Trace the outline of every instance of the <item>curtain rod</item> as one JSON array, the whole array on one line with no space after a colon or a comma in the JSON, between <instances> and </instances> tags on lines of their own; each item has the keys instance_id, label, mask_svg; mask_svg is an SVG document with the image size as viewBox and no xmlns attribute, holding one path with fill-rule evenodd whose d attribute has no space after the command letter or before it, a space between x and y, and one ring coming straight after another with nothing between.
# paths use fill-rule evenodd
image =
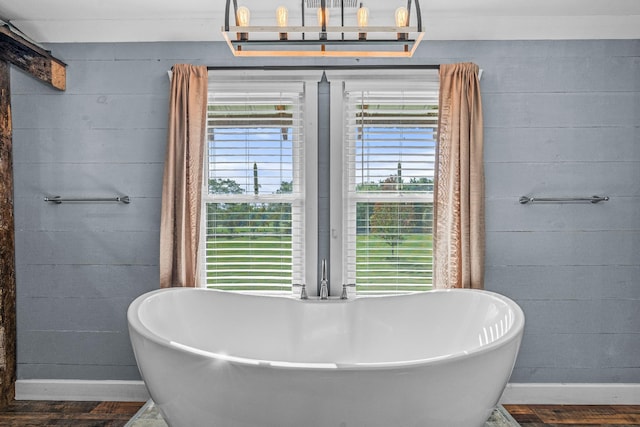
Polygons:
<instances>
[{"instance_id":1,"label":"curtain rod","mask_svg":"<svg viewBox=\"0 0 640 427\"><path fill-rule=\"evenodd\" d=\"M343 65L327 65L323 66L319 65L287 66L207 66L207 70L212 71L239 70L258 70L269 71L292 70L348 70L371 69L422 69L439 70L440 65L431 65Z\"/></svg>"},{"instance_id":2,"label":"curtain rod","mask_svg":"<svg viewBox=\"0 0 640 427\"><path fill-rule=\"evenodd\" d=\"M417 65L411 65L327 65L323 66L319 65L291 66L207 66L207 71L224 71L247 70L272 71L305 70L395 70L418 69L425 70L439 70L441 66L437 64ZM173 65L168 72L169 80L171 80L173 69ZM481 78L482 70L479 70L479 78Z\"/></svg>"},{"instance_id":3,"label":"curtain rod","mask_svg":"<svg viewBox=\"0 0 640 427\"><path fill-rule=\"evenodd\" d=\"M207 71L222 71L245 70L279 71L288 70L373 70L400 69L398 70L410 69L439 70L441 65L435 64L417 65L413 64L411 65L334 65L322 66L318 65L298 66L207 66ZM478 75L478 79L482 80L483 69L479 69Z\"/></svg>"},{"instance_id":4,"label":"curtain rod","mask_svg":"<svg viewBox=\"0 0 640 427\"><path fill-rule=\"evenodd\" d=\"M286 70L336 70L383 69L415 69L436 70L440 70L440 65L429 64L425 65L343 65L334 65L322 66L318 65L298 66L207 66L207 71L222 71L245 70L279 71ZM482 80L483 69L479 69L478 75L478 79ZM172 66L168 76L171 76Z\"/></svg>"}]
</instances>

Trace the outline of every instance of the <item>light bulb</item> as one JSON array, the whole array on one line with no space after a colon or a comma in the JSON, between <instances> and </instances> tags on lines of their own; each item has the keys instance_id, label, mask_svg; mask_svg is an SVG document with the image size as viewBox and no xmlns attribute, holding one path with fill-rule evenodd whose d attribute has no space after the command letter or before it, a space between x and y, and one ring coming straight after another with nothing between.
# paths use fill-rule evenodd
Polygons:
<instances>
[{"instance_id":1,"label":"light bulb","mask_svg":"<svg viewBox=\"0 0 640 427\"><path fill-rule=\"evenodd\" d=\"M323 27L323 23L326 27L327 26L329 22L329 18L330 14L329 13L329 9L325 8L326 9L318 8L317 11L318 25Z\"/></svg>"},{"instance_id":2,"label":"light bulb","mask_svg":"<svg viewBox=\"0 0 640 427\"><path fill-rule=\"evenodd\" d=\"M396 27L408 27L409 13L407 8L403 7L398 7L395 12L395 19ZM408 33L397 33L398 40L406 40L408 37Z\"/></svg>"},{"instance_id":3,"label":"light bulb","mask_svg":"<svg viewBox=\"0 0 640 427\"><path fill-rule=\"evenodd\" d=\"M397 8L395 12L395 22L397 27L403 27L408 25L408 15L409 15L408 11L406 7L400 6L402 7Z\"/></svg>"},{"instance_id":4,"label":"light bulb","mask_svg":"<svg viewBox=\"0 0 640 427\"><path fill-rule=\"evenodd\" d=\"M287 8L283 6L279 6L276 10L276 22L279 27L286 27L288 24L288 12ZM288 40L287 32L280 32L279 35L280 40Z\"/></svg>"},{"instance_id":5,"label":"light bulb","mask_svg":"<svg viewBox=\"0 0 640 427\"><path fill-rule=\"evenodd\" d=\"M288 10L287 8L283 6L279 6L276 10L276 17L277 25L280 27L286 27L288 24Z\"/></svg>"},{"instance_id":6,"label":"light bulb","mask_svg":"<svg viewBox=\"0 0 640 427\"><path fill-rule=\"evenodd\" d=\"M244 27L249 26L250 16L250 12L248 8L244 6L242 6L237 9L236 13L237 21L238 26L240 26Z\"/></svg>"},{"instance_id":7,"label":"light bulb","mask_svg":"<svg viewBox=\"0 0 640 427\"><path fill-rule=\"evenodd\" d=\"M249 26L250 16L250 12L248 8L244 6L240 6L236 11L236 19L237 25L241 27L245 27ZM238 32L237 35L238 40L243 41L248 40L248 32Z\"/></svg>"},{"instance_id":8,"label":"light bulb","mask_svg":"<svg viewBox=\"0 0 640 427\"><path fill-rule=\"evenodd\" d=\"M357 11L357 19L358 27L364 28L363 27L368 27L369 9L365 7L364 8L362 3L360 3L360 7ZM358 36L359 40L366 40L366 33L364 32L360 32Z\"/></svg>"},{"instance_id":9,"label":"light bulb","mask_svg":"<svg viewBox=\"0 0 640 427\"><path fill-rule=\"evenodd\" d=\"M318 8L317 13L318 22L318 26L326 28L328 26L329 20L329 10L326 8ZM322 31L319 36L321 40L325 40L327 39L327 35L326 31Z\"/></svg>"}]
</instances>

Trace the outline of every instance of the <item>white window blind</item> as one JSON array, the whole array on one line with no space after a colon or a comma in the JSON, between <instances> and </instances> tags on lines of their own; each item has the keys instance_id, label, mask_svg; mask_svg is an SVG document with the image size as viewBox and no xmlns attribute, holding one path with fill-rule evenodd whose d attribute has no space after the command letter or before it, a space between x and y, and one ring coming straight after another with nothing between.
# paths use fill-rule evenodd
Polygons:
<instances>
[{"instance_id":1,"label":"white window blind","mask_svg":"<svg viewBox=\"0 0 640 427\"><path fill-rule=\"evenodd\" d=\"M303 122L304 88L302 84L276 85L267 82L243 87L228 85L210 86L207 123L206 187L203 191L203 208L206 216L205 223L204 272L207 286L227 290L289 291L292 283L302 282L304 276L303 213L303 178L300 173L303 156Z\"/></svg>"},{"instance_id":2,"label":"white window blind","mask_svg":"<svg viewBox=\"0 0 640 427\"><path fill-rule=\"evenodd\" d=\"M356 283L358 292L363 293L429 290L432 285L432 267L433 185L438 111L438 90L405 90L393 89L367 90L346 87L344 98L346 119L345 138L345 232L346 273L348 283Z\"/></svg>"}]
</instances>

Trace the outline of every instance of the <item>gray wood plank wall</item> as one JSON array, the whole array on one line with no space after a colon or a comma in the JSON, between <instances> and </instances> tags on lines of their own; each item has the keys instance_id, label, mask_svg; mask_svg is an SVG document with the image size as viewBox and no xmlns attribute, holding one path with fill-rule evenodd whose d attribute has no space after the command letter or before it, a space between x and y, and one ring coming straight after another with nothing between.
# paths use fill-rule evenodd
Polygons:
<instances>
[{"instance_id":1,"label":"gray wood plank wall","mask_svg":"<svg viewBox=\"0 0 640 427\"><path fill-rule=\"evenodd\" d=\"M412 63L476 62L483 70L482 91L485 116L485 155L487 182L487 289L508 295L520 303L528 318L523 346L512 377L512 382L640 382L640 179L640 40L604 41L536 41L424 42ZM122 44L56 44L48 47L68 64L68 90L60 94L12 69L14 136L16 247L18 302L18 376L22 379L139 379L126 329L126 307L137 295L157 287L159 208L166 133L168 80L166 73L174 63L184 62L209 65L258 64L282 65L280 59L234 61L223 44L193 43L130 43ZM123 193L132 197L131 205L48 205L41 200L45 195L106 196ZM519 205L520 195L587 196L596 194L609 195L611 201L597 205ZM330 62L347 65L385 62L341 60ZM305 64L322 64L323 60L305 60Z\"/></svg>"}]
</instances>

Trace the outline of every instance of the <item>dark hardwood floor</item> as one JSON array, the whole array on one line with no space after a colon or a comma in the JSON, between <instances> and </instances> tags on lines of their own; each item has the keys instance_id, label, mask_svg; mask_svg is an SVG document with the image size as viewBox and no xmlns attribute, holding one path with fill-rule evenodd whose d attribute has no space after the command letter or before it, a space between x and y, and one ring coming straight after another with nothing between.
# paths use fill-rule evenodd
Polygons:
<instances>
[{"instance_id":1,"label":"dark hardwood floor","mask_svg":"<svg viewBox=\"0 0 640 427\"><path fill-rule=\"evenodd\" d=\"M122 427L142 406L144 402L70 402L48 401L14 401L6 408L0 411L0 427L10 426L15 427L71 426L76 427ZM640 405L601 405L597 406L577 405L505 405L505 407L523 427L563 426L570 425L576 427L599 426L640 426Z\"/></svg>"},{"instance_id":2,"label":"dark hardwood floor","mask_svg":"<svg viewBox=\"0 0 640 427\"><path fill-rule=\"evenodd\" d=\"M17 427L71 426L76 427L122 427L140 409L144 402L84 402L52 401L14 401L6 408L0 411L0 427L12 426Z\"/></svg>"},{"instance_id":3,"label":"dark hardwood floor","mask_svg":"<svg viewBox=\"0 0 640 427\"><path fill-rule=\"evenodd\" d=\"M640 406L635 405L513 405L503 405L522 427L533 427L570 425L575 427L580 426L640 426Z\"/></svg>"}]
</instances>

